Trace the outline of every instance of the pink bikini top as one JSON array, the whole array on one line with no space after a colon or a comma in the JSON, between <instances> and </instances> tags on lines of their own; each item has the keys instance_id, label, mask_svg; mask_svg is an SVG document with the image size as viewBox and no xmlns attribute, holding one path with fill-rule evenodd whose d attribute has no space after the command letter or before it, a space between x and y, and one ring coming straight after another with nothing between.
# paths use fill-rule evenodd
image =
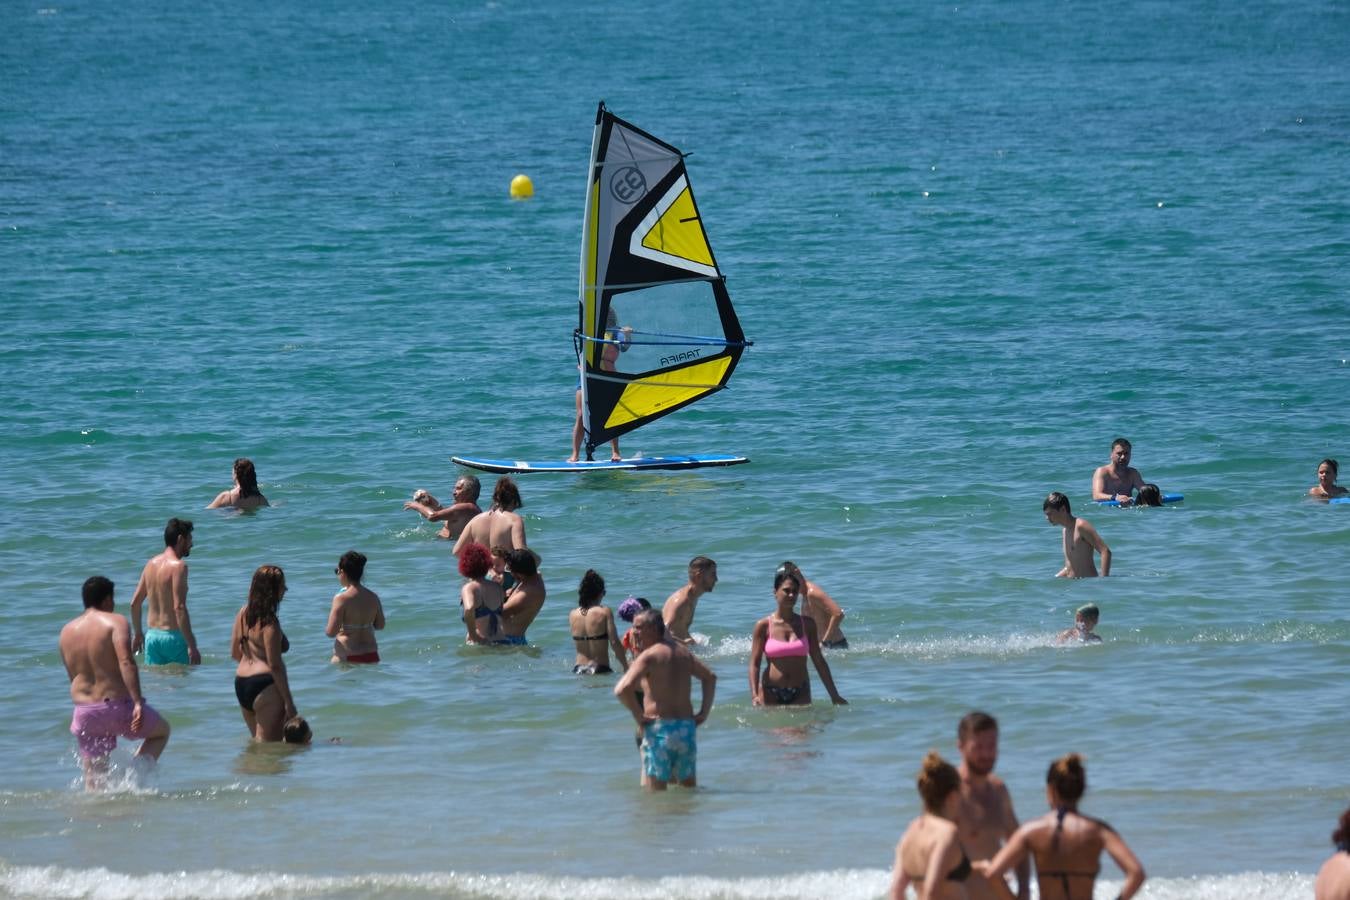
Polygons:
<instances>
[{"instance_id":1,"label":"pink bikini top","mask_svg":"<svg viewBox=\"0 0 1350 900\"><path fill-rule=\"evenodd\" d=\"M810 654L805 635L805 624L798 615L798 620L802 633L801 637L796 636L795 631L793 640L789 641L778 640L772 637L772 628L770 622L769 635L765 643L764 652L769 659L775 659L789 657L806 657Z\"/></svg>"}]
</instances>

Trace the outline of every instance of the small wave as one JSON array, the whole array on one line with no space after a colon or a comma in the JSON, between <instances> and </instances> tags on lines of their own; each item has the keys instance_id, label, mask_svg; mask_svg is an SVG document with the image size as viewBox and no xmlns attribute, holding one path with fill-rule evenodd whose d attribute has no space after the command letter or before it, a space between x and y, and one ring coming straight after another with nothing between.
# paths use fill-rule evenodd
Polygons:
<instances>
[{"instance_id":1,"label":"small wave","mask_svg":"<svg viewBox=\"0 0 1350 900\"><path fill-rule=\"evenodd\" d=\"M828 896L835 900L872 899L885 893L890 873L880 869L831 870L779 876L730 878L686 876L653 879L562 877L544 874L402 873L328 877L266 873L247 874L222 870L125 874L102 868L85 869L0 865L0 893L7 897L94 898L98 900L133 900L145 896L168 896L209 900L243 900L247 898L426 896L481 899L526 897L554 900L658 900L681 897L693 900L757 900L764 897L808 900ZM1147 895L1156 900L1236 900L1259 896L1268 900L1289 900L1311 896L1313 877L1307 874L1250 872L1230 875L1151 879L1147 884ZM1099 881L1097 895L1110 896L1119 891L1119 882Z\"/></svg>"},{"instance_id":2,"label":"small wave","mask_svg":"<svg viewBox=\"0 0 1350 900\"><path fill-rule=\"evenodd\" d=\"M913 639L898 637L880 640L850 638L849 648L845 650L830 650L829 655L861 655L902 656L909 659L936 660L975 656L1004 658L1021 655L1048 648L1063 649L1056 641L1058 632L1042 633L1019 633L1000 635L968 635ZM747 636L727 636L700 653L706 658L748 658L752 641Z\"/></svg>"}]
</instances>

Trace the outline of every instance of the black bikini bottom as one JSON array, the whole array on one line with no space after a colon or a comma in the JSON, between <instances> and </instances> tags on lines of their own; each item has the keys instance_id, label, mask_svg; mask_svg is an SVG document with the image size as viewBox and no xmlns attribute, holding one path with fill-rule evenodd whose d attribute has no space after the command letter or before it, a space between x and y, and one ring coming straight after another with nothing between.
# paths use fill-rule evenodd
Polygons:
<instances>
[{"instance_id":1,"label":"black bikini bottom","mask_svg":"<svg viewBox=\"0 0 1350 900\"><path fill-rule=\"evenodd\" d=\"M234 684L237 698L240 706L252 712L256 699L260 693L268 687L274 684L272 673L263 673L254 676L242 677L236 676Z\"/></svg>"}]
</instances>

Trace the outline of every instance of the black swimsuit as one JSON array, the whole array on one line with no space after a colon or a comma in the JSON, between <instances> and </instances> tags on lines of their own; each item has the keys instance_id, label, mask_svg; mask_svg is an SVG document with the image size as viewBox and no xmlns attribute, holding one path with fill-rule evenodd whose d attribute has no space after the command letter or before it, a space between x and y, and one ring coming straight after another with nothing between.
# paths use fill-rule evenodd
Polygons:
<instances>
[{"instance_id":1,"label":"black swimsuit","mask_svg":"<svg viewBox=\"0 0 1350 900\"><path fill-rule=\"evenodd\" d=\"M967 880L972 872L972 865L963 847L958 844L961 850L962 856L960 863L947 874L946 879L950 881L963 882Z\"/></svg>"},{"instance_id":2,"label":"black swimsuit","mask_svg":"<svg viewBox=\"0 0 1350 900\"><path fill-rule=\"evenodd\" d=\"M236 676L234 684L237 699L241 707L251 712L258 696L268 687L274 684L273 673L267 672L245 677ZM283 632L281 645L283 654L289 651L289 642ZM242 643L247 638L240 638Z\"/></svg>"},{"instance_id":3,"label":"black swimsuit","mask_svg":"<svg viewBox=\"0 0 1350 900\"><path fill-rule=\"evenodd\" d=\"M1051 871L1043 870L1037 866L1037 877L1056 877L1060 879L1062 888L1066 898L1072 897L1069 881L1069 877L1086 877L1095 879L1098 872ZM1058 807L1057 812L1057 822L1052 841L1052 847L1057 847L1059 837L1062 832L1064 819L1070 810L1066 807Z\"/></svg>"}]
</instances>

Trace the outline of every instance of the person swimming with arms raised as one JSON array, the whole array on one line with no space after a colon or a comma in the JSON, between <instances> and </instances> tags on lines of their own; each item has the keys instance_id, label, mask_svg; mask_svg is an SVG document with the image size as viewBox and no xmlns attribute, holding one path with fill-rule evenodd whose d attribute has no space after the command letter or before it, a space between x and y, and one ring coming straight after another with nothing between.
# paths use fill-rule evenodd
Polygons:
<instances>
[{"instance_id":1,"label":"person swimming with arms raised","mask_svg":"<svg viewBox=\"0 0 1350 900\"><path fill-rule=\"evenodd\" d=\"M404 510L414 510L429 521L441 523L441 529L436 536L443 539L456 540L470 521L482 512L477 502L480 494L481 486L478 478L472 475L465 475L457 479L453 488L453 503L449 506L442 506L436 498L423 489L415 491L411 500L404 503Z\"/></svg>"}]
</instances>

